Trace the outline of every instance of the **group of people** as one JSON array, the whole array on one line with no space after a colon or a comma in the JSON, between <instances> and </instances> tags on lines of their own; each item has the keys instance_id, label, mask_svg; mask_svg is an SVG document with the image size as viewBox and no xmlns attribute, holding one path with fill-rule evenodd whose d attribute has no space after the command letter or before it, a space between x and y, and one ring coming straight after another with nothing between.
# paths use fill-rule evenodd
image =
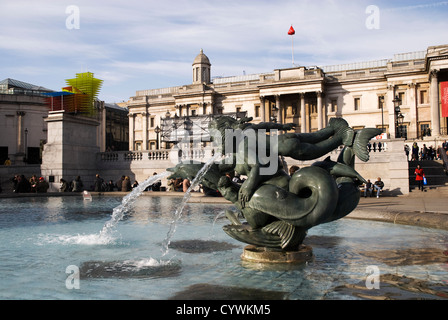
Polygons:
<instances>
[{"instance_id":1,"label":"group of people","mask_svg":"<svg viewBox=\"0 0 448 320\"><path fill-rule=\"evenodd\" d=\"M384 183L379 176L377 179L378 180L373 183L372 184L371 180L367 180L367 183L364 184L364 196L365 198L368 196L372 197L374 195L374 191L376 193L376 197L379 198L380 194L384 187Z\"/></svg>"},{"instance_id":2,"label":"group of people","mask_svg":"<svg viewBox=\"0 0 448 320\"><path fill-rule=\"evenodd\" d=\"M60 180L60 186L59 190L62 192L82 192L84 189L84 185L80 177L81 176L78 176L69 182L62 178Z\"/></svg>"},{"instance_id":3,"label":"group of people","mask_svg":"<svg viewBox=\"0 0 448 320\"><path fill-rule=\"evenodd\" d=\"M123 175L116 183L112 180L105 182L103 178L101 178L99 174L96 174L94 182L93 191L98 192L107 192L118 191L127 192L131 191L139 185L138 181L134 181L132 184L129 176ZM146 188L145 191L161 191L161 181L159 180ZM155 171L153 175L158 175Z\"/></svg>"},{"instance_id":4,"label":"group of people","mask_svg":"<svg viewBox=\"0 0 448 320\"><path fill-rule=\"evenodd\" d=\"M189 179L176 178L178 179L170 179L168 182L168 191L177 192L187 192L188 188L189 189L191 185L191 183Z\"/></svg>"},{"instance_id":5,"label":"group of people","mask_svg":"<svg viewBox=\"0 0 448 320\"><path fill-rule=\"evenodd\" d=\"M416 142L414 142L411 149L406 143L404 147L404 148L406 155L409 161L409 155L411 155L411 161L434 160L438 160L442 158L437 147L437 149L432 146L427 147L425 143L421 149ZM445 152L448 151L448 143L446 143L447 148ZM445 146L441 148L445 149Z\"/></svg>"},{"instance_id":6,"label":"group of people","mask_svg":"<svg viewBox=\"0 0 448 320\"><path fill-rule=\"evenodd\" d=\"M48 182L42 177L38 177L34 174L29 180L22 173L21 175L16 175L12 178L13 186L13 193L46 193L49 188Z\"/></svg>"}]
</instances>

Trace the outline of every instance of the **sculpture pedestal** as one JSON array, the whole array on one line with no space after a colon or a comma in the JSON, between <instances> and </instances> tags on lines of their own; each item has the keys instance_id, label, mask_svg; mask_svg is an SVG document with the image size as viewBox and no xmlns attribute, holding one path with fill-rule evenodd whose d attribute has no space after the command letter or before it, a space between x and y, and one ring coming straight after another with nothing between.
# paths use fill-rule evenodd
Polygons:
<instances>
[{"instance_id":1,"label":"sculpture pedestal","mask_svg":"<svg viewBox=\"0 0 448 320\"><path fill-rule=\"evenodd\" d=\"M251 262L264 263L304 263L313 259L312 247L301 244L298 250L294 251L286 251L278 250L262 247L258 247L254 245L249 245L245 247L241 256L242 260Z\"/></svg>"}]
</instances>

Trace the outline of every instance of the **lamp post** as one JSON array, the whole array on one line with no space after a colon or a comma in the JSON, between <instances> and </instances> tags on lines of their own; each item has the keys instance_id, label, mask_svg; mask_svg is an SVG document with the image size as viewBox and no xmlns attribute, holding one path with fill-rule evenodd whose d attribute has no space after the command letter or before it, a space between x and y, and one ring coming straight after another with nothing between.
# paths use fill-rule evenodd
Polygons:
<instances>
[{"instance_id":1,"label":"lamp post","mask_svg":"<svg viewBox=\"0 0 448 320\"><path fill-rule=\"evenodd\" d=\"M159 135L161 131L161 130L159 126L156 126L154 130L154 131L156 134L156 149L159 150Z\"/></svg>"},{"instance_id":2,"label":"lamp post","mask_svg":"<svg viewBox=\"0 0 448 320\"><path fill-rule=\"evenodd\" d=\"M398 116L398 122L399 126L400 138L406 138L403 132L403 126L404 116L401 112Z\"/></svg>"},{"instance_id":3,"label":"lamp post","mask_svg":"<svg viewBox=\"0 0 448 320\"><path fill-rule=\"evenodd\" d=\"M193 158L192 141L193 140L191 136L193 134L191 133L193 126L193 121L187 116L184 121L184 138L183 142L184 146L187 150L187 158L188 156L191 160Z\"/></svg>"},{"instance_id":4,"label":"lamp post","mask_svg":"<svg viewBox=\"0 0 448 320\"><path fill-rule=\"evenodd\" d=\"M400 110L401 102L402 102L400 98L397 95L393 101L394 105L395 121L395 138L401 138L401 132L399 132L399 119L403 117L404 119L404 117L401 113L401 108Z\"/></svg>"}]
</instances>

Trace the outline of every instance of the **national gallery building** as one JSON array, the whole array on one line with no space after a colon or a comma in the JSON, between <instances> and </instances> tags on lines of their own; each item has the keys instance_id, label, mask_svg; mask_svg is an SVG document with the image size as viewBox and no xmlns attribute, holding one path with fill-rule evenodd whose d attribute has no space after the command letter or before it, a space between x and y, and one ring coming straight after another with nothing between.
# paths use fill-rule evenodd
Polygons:
<instances>
[{"instance_id":1,"label":"national gallery building","mask_svg":"<svg viewBox=\"0 0 448 320\"><path fill-rule=\"evenodd\" d=\"M403 138L410 140L446 136L448 124L448 45L430 47L423 51L395 55L390 59L340 65L327 66L299 67L279 69L266 73L211 79L211 61L201 50L192 63L192 83L180 86L139 91L126 103L129 110L129 150L152 150L169 148L182 139L187 129L196 142L205 146L209 140L207 128L210 120L219 115L227 115L238 118L245 116L253 117L255 122L296 123L296 132L313 132L326 127L331 117L343 117L355 129L370 127L382 128L388 139Z\"/></svg>"}]
</instances>

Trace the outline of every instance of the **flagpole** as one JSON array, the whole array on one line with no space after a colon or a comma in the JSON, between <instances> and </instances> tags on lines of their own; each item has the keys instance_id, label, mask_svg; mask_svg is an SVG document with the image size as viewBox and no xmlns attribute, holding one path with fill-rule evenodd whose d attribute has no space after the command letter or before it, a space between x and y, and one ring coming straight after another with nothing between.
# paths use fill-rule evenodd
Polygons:
<instances>
[{"instance_id":1,"label":"flagpole","mask_svg":"<svg viewBox=\"0 0 448 320\"><path fill-rule=\"evenodd\" d=\"M293 42L294 35L291 36L292 40L292 65L294 68L294 40Z\"/></svg>"},{"instance_id":2,"label":"flagpole","mask_svg":"<svg viewBox=\"0 0 448 320\"><path fill-rule=\"evenodd\" d=\"M292 25L291 24L290 30L289 28L288 35L290 35L292 38L292 65L294 68L294 43L293 36L295 35L295 31Z\"/></svg>"}]
</instances>

